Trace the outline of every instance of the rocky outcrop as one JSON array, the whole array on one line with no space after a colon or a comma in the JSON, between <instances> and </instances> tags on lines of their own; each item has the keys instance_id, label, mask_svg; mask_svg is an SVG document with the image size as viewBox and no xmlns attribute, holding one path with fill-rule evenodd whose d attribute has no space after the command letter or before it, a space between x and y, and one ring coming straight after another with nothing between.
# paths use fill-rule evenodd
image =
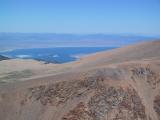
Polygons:
<instances>
[{"instance_id":1,"label":"rocky outcrop","mask_svg":"<svg viewBox=\"0 0 160 120\"><path fill-rule=\"evenodd\" d=\"M19 107L15 116L22 116L27 112L27 116L32 116L32 112L36 112L36 119L38 119L37 115L45 116L47 120L158 120L160 109L159 104L160 98L158 95L153 99L148 97L154 97L149 94L159 89L159 75L157 71L150 66L146 66L145 64L137 65L133 64L133 66L120 64L115 67L107 68L103 67L98 69L94 69L84 72L76 74L76 76L72 78L65 80L66 78L61 79L60 77L56 77L61 80L54 82L51 81L45 84L41 83L32 85L32 87L28 87L24 88L21 94L14 95L21 99L14 105ZM153 102L153 107L151 112L150 107ZM150 93L143 93L148 91ZM147 104L150 104L148 108ZM48 116L48 110L50 119ZM28 112L27 110L31 110ZM154 93L157 94L157 92ZM31 107L34 106L34 108Z\"/></svg>"},{"instance_id":2,"label":"rocky outcrop","mask_svg":"<svg viewBox=\"0 0 160 120\"><path fill-rule=\"evenodd\" d=\"M117 89L113 87L108 87L110 88L106 88L102 89L99 91L93 96L91 98L88 102L87 104L81 102L72 110L61 119L64 120L147 120L145 112L145 108L141 101L140 97L138 95L134 89L129 89L129 88L125 90L121 88L117 88Z\"/></svg>"},{"instance_id":3,"label":"rocky outcrop","mask_svg":"<svg viewBox=\"0 0 160 120\"><path fill-rule=\"evenodd\" d=\"M80 102L76 107L67 114L62 117L62 120L93 120L93 116L92 118L91 115L89 111L88 112L87 108L83 102Z\"/></svg>"},{"instance_id":4,"label":"rocky outcrop","mask_svg":"<svg viewBox=\"0 0 160 120\"><path fill-rule=\"evenodd\" d=\"M160 83L160 78L158 74L153 71L152 71L150 67L138 67L136 68L135 68L131 70L132 72L131 80L132 78L133 80L136 79L140 79L146 81L152 88L153 89L154 89L158 86L156 85Z\"/></svg>"},{"instance_id":5,"label":"rocky outcrop","mask_svg":"<svg viewBox=\"0 0 160 120\"><path fill-rule=\"evenodd\" d=\"M109 87L108 89L104 88L97 92L91 99L88 104L89 104L89 108L94 119L95 120L120 120L118 119L127 120L135 120L137 119L142 120L146 120L145 108L139 96L135 90L129 88L125 90L123 88L119 88Z\"/></svg>"},{"instance_id":6,"label":"rocky outcrop","mask_svg":"<svg viewBox=\"0 0 160 120\"><path fill-rule=\"evenodd\" d=\"M85 95L89 95L90 90L91 91L95 93L90 97L89 101L80 102L77 106L67 113L62 117L62 120L121 120L119 119L126 120L147 120L146 118L145 107L142 102L140 97L134 88L126 88L110 86L106 86L103 82L103 78L88 78L88 79L77 81L76 80L71 82L61 82L50 85L39 86L34 88L30 88L29 91L29 99L34 99L41 102L41 104L46 105L57 106L65 104L70 100L70 101L75 98L84 96Z\"/></svg>"},{"instance_id":7,"label":"rocky outcrop","mask_svg":"<svg viewBox=\"0 0 160 120\"><path fill-rule=\"evenodd\" d=\"M95 79L88 78L90 79L81 81L76 81L66 82L66 81L53 84L49 85L44 85L32 88L29 88L29 96L30 100L32 98L39 101L44 105L50 104L51 105L58 105L66 102L70 99L73 99L74 97L78 97L82 95L84 95L90 90L95 88L100 85L100 81L97 81L100 79L93 78Z\"/></svg>"},{"instance_id":8,"label":"rocky outcrop","mask_svg":"<svg viewBox=\"0 0 160 120\"><path fill-rule=\"evenodd\" d=\"M157 114L160 120L160 95L157 95L154 100L154 106L153 104L154 109Z\"/></svg>"}]
</instances>

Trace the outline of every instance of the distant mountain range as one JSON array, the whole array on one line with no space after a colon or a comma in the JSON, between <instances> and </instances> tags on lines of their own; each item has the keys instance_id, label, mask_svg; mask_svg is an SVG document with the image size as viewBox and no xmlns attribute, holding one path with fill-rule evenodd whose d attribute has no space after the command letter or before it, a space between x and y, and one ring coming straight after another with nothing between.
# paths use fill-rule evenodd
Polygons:
<instances>
[{"instance_id":1,"label":"distant mountain range","mask_svg":"<svg viewBox=\"0 0 160 120\"><path fill-rule=\"evenodd\" d=\"M117 47L126 45L134 43L141 41L151 40L152 39L157 39L154 37L139 36L127 35L116 35L98 34L65 34L47 33L0 33L0 50L7 50L21 48L34 48L53 47L82 47L97 46L95 47L104 46L115 46Z\"/></svg>"}]
</instances>

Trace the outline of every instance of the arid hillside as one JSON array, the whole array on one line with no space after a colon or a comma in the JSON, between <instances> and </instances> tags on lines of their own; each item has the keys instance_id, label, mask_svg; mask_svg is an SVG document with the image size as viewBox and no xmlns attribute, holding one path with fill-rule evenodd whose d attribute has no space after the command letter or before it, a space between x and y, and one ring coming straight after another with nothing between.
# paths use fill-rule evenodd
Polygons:
<instances>
[{"instance_id":1,"label":"arid hillside","mask_svg":"<svg viewBox=\"0 0 160 120\"><path fill-rule=\"evenodd\" d=\"M160 41L155 41L142 43L117 49L107 52L103 52L87 56L76 62L65 64L54 66L56 65L48 65L49 70L49 74L39 72L40 76L38 77L28 78L29 80L5 83L0 83L0 120L71 120L160 120ZM9 62L12 67L12 60L8 60L2 64L5 64ZM42 67L37 67L33 71L37 70ZM60 68L56 71L50 70ZM43 70L46 70L46 66Z\"/></svg>"}]
</instances>

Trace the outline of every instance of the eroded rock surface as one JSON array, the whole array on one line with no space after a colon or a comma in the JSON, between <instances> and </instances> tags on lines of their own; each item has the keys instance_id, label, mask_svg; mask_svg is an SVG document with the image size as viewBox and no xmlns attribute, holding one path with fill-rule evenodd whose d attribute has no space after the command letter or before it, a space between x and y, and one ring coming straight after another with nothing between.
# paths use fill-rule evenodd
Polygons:
<instances>
[{"instance_id":1,"label":"eroded rock surface","mask_svg":"<svg viewBox=\"0 0 160 120\"><path fill-rule=\"evenodd\" d=\"M87 108L83 102L80 102L76 107L67 114L63 116L62 120L93 120L93 119L90 114L90 113L87 109Z\"/></svg>"},{"instance_id":2,"label":"eroded rock surface","mask_svg":"<svg viewBox=\"0 0 160 120\"><path fill-rule=\"evenodd\" d=\"M157 114L160 120L160 95L159 95L155 97L154 102L154 109Z\"/></svg>"},{"instance_id":3,"label":"eroded rock surface","mask_svg":"<svg viewBox=\"0 0 160 120\"><path fill-rule=\"evenodd\" d=\"M88 80L79 81L75 81L67 82L66 81L57 83L55 84L48 85L44 85L32 88L29 89L30 93L29 94L29 98L33 98L40 101L43 105L48 105L46 104L55 105L59 105L59 104L67 102L67 100L72 99L75 97L80 97L78 96L84 95L90 90L95 88L100 85L100 83L99 79L95 78L94 79L90 78L88 78Z\"/></svg>"},{"instance_id":4,"label":"eroded rock surface","mask_svg":"<svg viewBox=\"0 0 160 120\"><path fill-rule=\"evenodd\" d=\"M63 116L61 120L121 120L147 120L146 117L145 108L138 93L132 88L126 88L110 86L106 86L103 82L104 81L101 77L101 79L97 78L89 78L86 80L79 81L65 82L61 82L50 85L40 86L35 88L31 88L28 90L32 93L29 96L30 99L34 99L41 102L41 104L45 105L49 105L58 106L64 104L66 104L68 100L71 100L75 98L85 96L83 95L88 95L90 91L90 90L95 92L94 93L90 98L88 101L81 102L77 104L75 108L74 108Z\"/></svg>"},{"instance_id":5,"label":"eroded rock surface","mask_svg":"<svg viewBox=\"0 0 160 120\"><path fill-rule=\"evenodd\" d=\"M96 120L120 120L118 119L127 120L134 120L138 119L145 120L146 118L144 105L142 103L140 98L134 89L129 89L129 88L125 90L121 88L119 88L109 87L108 89L104 88L99 91L93 96L89 102L89 108L91 112L91 114L95 117L92 117Z\"/></svg>"},{"instance_id":6,"label":"eroded rock surface","mask_svg":"<svg viewBox=\"0 0 160 120\"><path fill-rule=\"evenodd\" d=\"M160 83L160 78L159 77L156 73L152 71L150 67L138 67L133 69L132 70L132 76L131 77L133 80L137 78L137 77L143 80L144 80L154 89L158 86L156 85Z\"/></svg>"}]
</instances>

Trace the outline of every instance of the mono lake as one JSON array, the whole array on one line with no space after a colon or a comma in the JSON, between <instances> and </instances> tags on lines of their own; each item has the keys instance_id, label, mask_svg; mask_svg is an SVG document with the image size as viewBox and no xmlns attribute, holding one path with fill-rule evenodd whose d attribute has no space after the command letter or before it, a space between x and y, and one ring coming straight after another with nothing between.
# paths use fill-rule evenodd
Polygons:
<instances>
[{"instance_id":1,"label":"mono lake","mask_svg":"<svg viewBox=\"0 0 160 120\"><path fill-rule=\"evenodd\" d=\"M47 62L48 63L65 63L78 60L79 59L83 56L86 55L98 52L109 50L116 48L117 47L57 47L53 48L41 48L23 49L18 49L10 51L2 52L0 52L0 54L11 58L31 59L33 59Z\"/></svg>"}]
</instances>

